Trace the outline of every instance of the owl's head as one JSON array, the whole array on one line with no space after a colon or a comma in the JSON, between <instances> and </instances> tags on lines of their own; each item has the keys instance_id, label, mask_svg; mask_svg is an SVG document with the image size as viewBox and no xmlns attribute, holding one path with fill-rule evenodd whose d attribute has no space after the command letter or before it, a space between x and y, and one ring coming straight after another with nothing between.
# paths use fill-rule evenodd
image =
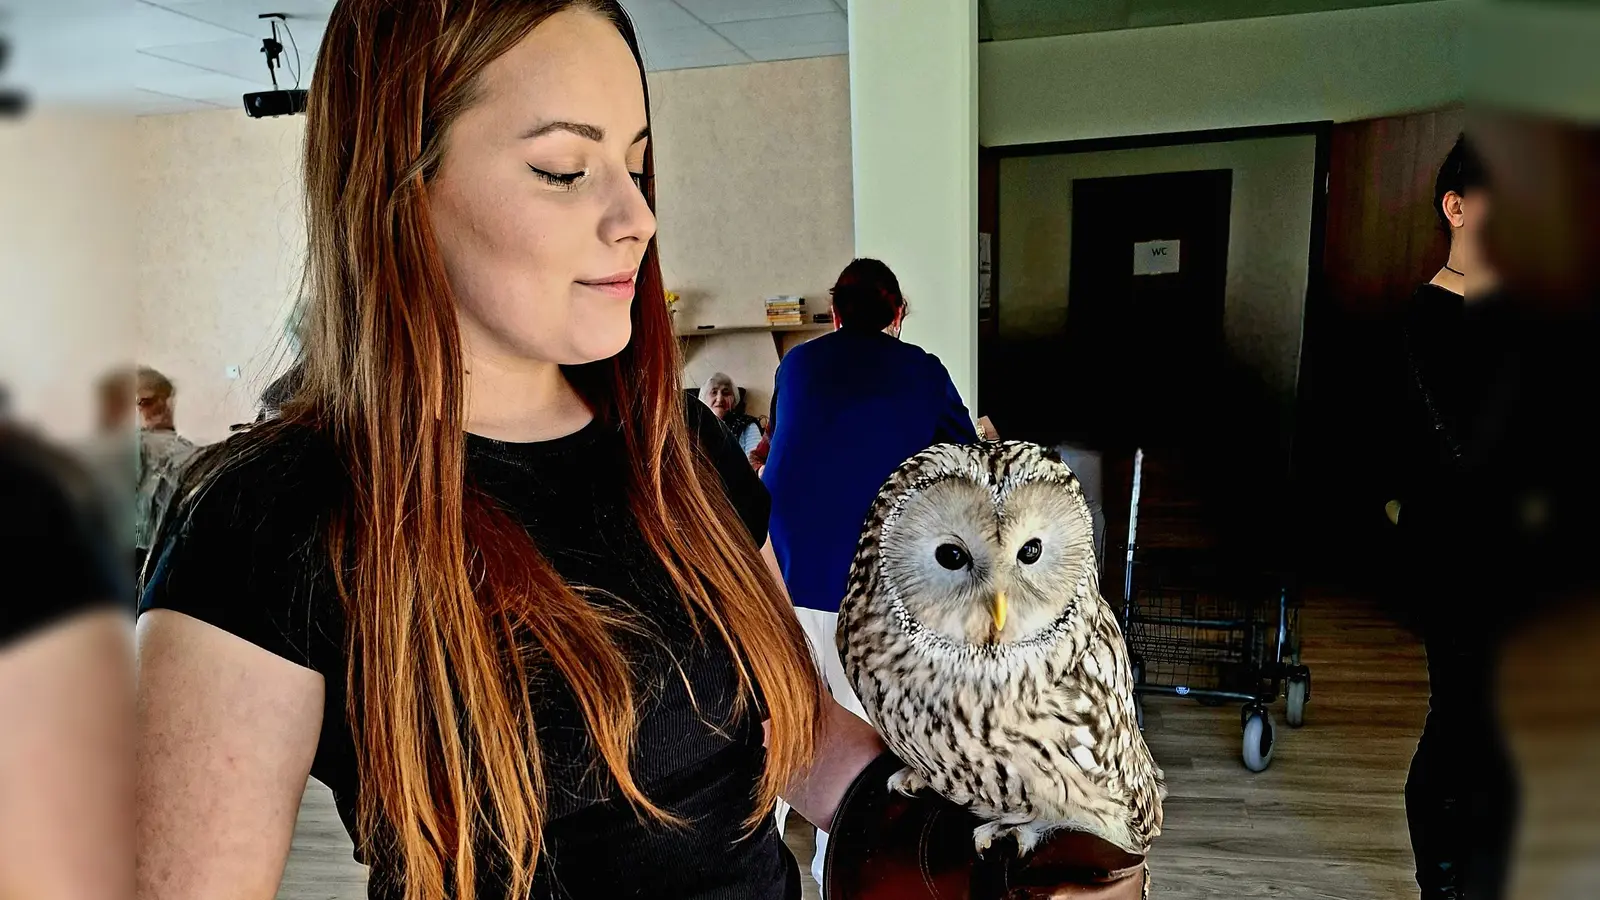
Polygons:
<instances>
[{"instance_id":1,"label":"owl's head","mask_svg":"<svg viewBox=\"0 0 1600 900\"><path fill-rule=\"evenodd\" d=\"M878 509L883 510L878 538L878 562L882 603L897 597L912 620L955 643L1001 645L1024 640L1051 626L1066 613L1083 580L1095 567L1092 522L1077 479L1065 464L1039 446L1018 441L967 446L940 445L909 460L885 486Z\"/></svg>"}]
</instances>

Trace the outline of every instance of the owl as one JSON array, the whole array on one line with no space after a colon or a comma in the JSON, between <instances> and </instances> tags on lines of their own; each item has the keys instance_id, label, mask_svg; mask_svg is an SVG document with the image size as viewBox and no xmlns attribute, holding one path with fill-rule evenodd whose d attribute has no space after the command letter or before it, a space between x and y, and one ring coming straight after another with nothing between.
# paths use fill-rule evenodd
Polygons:
<instances>
[{"instance_id":1,"label":"owl","mask_svg":"<svg viewBox=\"0 0 1600 900\"><path fill-rule=\"evenodd\" d=\"M1024 857L1053 829L1089 832L1128 852L1144 854L1161 828L1164 781L1138 728L1130 663L1116 616L1099 594L1091 518L1078 480L1060 459L1032 443L1002 442L970 446L938 445L911 458L892 475L873 504L852 566L835 636L845 670L871 720L905 766L888 786L910 795L928 787L985 820L973 835L979 853L1009 835Z\"/></svg>"}]
</instances>

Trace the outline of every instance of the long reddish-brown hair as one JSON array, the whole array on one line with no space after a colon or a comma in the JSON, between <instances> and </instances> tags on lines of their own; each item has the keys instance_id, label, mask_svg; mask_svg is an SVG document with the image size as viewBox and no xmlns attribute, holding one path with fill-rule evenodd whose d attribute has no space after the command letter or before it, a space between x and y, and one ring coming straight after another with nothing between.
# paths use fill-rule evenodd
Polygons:
<instances>
[{"instance_id":1,"label":"long reddish-brown hair","mask_svg":"<svg viewBox=\"0 0 1600 900\"><path fill-rule=\"evenodd\" d=\"M670 828L675 820L649 800L629 773L638 697L616 637L624 624L600 612L558 576L521 528L472 489L465 468L464 360L455 303L430 225L429 192L453 120L475 101L481 71L554 13L575 7L609 18L641 59L627 14L610 0L339 0L325 34L310 91L304 165L309 251L301 332L303 382L279 418L248 440L268 440L281 428L310 425L330 436L350 474L349 498L327 537L347 615L350 659L349 711L360 760L362 840L399 857L406 900L474 899L476 880L490 864L512 898L528 893L546 819L545 789L529 684L533 670L551 667L571 685L593 745L629 802ZM726 644L737 662L745 713L758 689L771 725L766 770L746 823L755 827L785 785L810 765L816 746L821 692L803 633L686 426L679 360L653 242L639 272L631 342L619 355L565 373L598 418L620 427L630 463L622 473L637 523L704 635Z\"/></svg>"}]
</instances>

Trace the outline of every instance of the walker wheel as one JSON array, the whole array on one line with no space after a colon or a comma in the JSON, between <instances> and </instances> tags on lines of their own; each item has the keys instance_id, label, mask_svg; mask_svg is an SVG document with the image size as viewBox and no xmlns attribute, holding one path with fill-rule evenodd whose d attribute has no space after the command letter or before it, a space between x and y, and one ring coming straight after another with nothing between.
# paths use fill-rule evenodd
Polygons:
<instances>
[{"instance_id":1,"label":"walker wheel","mask_svg":"<svg viewBox=\"0 0 1600 900\"><path fill-rule=\"evenodd\" d=\"M1246 708L1248 712L1243 731L1242 750L1242 759L1246 767L1253 772L1262 772L1270 766L1274 750L1274 731L1270 716L1265 708L1253 706Z\"/></svg>"},{"instance_id":2,"label":"walker wheel","mask_svg":"<svg viewBox=\"0 0 1600 900\"><path fill-rule=\"evenodd\" d=\"M1310 681L1309 674L1302 674L1296 673L1288 678L1285 691L1286 707L1286 723L1293 728L1301 728L1304 724L1305 709L1309 698L1309 691Z\"/></svg>"}]
</instances>

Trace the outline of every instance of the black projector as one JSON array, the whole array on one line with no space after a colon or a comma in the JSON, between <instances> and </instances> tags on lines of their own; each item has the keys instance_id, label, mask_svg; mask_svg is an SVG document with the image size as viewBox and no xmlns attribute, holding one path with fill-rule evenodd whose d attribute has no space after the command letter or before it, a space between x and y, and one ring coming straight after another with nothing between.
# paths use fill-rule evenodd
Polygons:
<instances>
[{"instance_id":1,"label":"black projector","mask_svg":"<svg viewBox=\"0 0 1600 900\"><path fill-rule=\"evenodd\" d=\"M244 108L248 116L254 118L273 117L298 114L305 112L307 94L307 90L274 90L272 91L250 93L243 95Z\"/></svg>"}]
</instances>

